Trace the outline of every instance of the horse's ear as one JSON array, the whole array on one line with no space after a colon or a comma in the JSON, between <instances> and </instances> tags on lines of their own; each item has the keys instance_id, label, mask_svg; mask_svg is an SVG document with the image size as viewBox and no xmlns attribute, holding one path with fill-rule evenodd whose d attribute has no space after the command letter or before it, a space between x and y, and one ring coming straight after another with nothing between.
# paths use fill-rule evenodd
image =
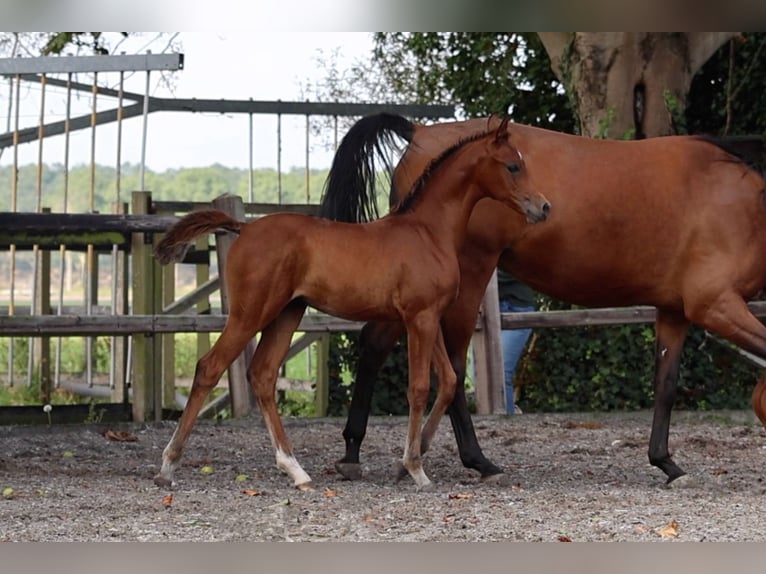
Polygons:
<instances>
[{"instance_id":1,"label":"horse's ear","mask_svg":"<svg viewBox=\"0 0 766 574\"><path fill-rule=\"evenodd\" d=\"M499 143L508 141L509 136L507 127L509 122L509 116L504 116L500 124L496 130L495 137L495 141Z\"/></svg>"}]
</instances>

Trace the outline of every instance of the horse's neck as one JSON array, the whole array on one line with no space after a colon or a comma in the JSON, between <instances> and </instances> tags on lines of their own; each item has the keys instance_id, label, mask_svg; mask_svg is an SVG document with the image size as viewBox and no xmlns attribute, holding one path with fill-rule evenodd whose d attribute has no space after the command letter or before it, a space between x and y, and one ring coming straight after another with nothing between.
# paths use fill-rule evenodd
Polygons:
<instances>
[{"instance_id":1,"label":"horse's neck","mask_svg":"<svg viewBox=\"0 0 766 574\"><path fill-rule=\"evenodd\" d=\"M484 196L476 185L470 182L469 171L460 167L448 172L441 172L434 174L433 179L429 184L430 189L426 189L413 211L412 216L430 229L435 237L444 242L450 241L457 251L461 248L464 240L469 219L472 211L477 202ZM454 174L459 174L459 178L455 178Z\"/></svg>"}]
</instances>

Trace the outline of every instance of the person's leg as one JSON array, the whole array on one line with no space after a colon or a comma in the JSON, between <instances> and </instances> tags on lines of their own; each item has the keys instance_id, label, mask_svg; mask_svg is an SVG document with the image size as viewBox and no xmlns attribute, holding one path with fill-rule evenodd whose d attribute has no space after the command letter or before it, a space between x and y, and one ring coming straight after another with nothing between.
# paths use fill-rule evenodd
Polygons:
<instances>
[{"instance_id":1,"label":"person's leg","mask_svg":"<svg viewBox=\"0 0 766 574\"><path fill-rule=\"evenodd\" d=\"M514 329L510 330L501 330L501 336L503 351L506 405L506 413L513 414L515 409L514 400L514 387L513 383L514 375L517 365L532 331L531 329ZM534 311L534 306L516 306L504 301L500 301L500 312L515 312Z\"/></svg>"}]
</instances>

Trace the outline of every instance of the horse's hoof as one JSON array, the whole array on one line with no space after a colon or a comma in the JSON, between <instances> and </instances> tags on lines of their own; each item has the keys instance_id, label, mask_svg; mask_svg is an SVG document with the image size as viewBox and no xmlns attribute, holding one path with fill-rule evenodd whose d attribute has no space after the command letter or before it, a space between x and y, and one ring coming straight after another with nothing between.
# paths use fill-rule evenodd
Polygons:
<instances>
[{"instance_id":1,"label":"horse's hoof","mask_svg":"<svg viewBox=\"0 0 766 574\"><path fill-rule=\"evenodd\" d=\"M696 477L685 473L671 478L669 477L665 484L665 488L680 489L695 488L701 485L700 477Z\"/></svg>"},{"instance_id":2,"label":"horse's hoof","mask_svg":"<svg viewBox=\"0 0 766 574\"><path fill-rule=\"evenodd\" d=\"M153 481L156 486L164 488L170 488L172 485L172 479L169 479L159 474L154 477Z\"/></svg>"},{"instance_id":3,"label":"horse's hoof","mask_svg":"<svg viewBox=\"0 0 766 574\"><path fill-rule=\"evenodd\" d=\"M339 461L335 463L335 469L344 479L352 481L362 480L362 471L360 463L350 463Z\"/></svg>"},{"instance_id":4,"label":"horse's hoof","mask_svg":"<svg viewBox=\"0 0 766 574\"><path fill-rule=\"evenodd\" d=\"M298 490L303 491L312 491L314 490L314 486L312 481L301 483L295 485Z\"/></svg>"}]
</instances>

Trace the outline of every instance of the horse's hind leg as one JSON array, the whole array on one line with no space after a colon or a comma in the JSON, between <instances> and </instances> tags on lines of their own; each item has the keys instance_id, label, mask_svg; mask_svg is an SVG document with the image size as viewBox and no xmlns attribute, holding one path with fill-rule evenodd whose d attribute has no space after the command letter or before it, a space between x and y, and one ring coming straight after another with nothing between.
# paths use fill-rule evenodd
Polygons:
<instances>
[{"instance_id":1,"label":"horse's hind leg","mask_svg":"<svg viewBox=\"0 0 766 574\"><path fill-rule=\"evenodd\" d=\"M479 444L468 407L465 391L466 363L468 350L475 322L475 314L456 322L460 315L456 315L450 310L449 315L445 317L442 323L446 347L450 355L450 360L457 379L456 388L453 400L447 410L455 437L461 462L467 468L479 471L482 481L491 481L503 475L503 470L485 456Z\"/></svg>"},{"instance_id":2,"label":"horse's hind leg","mask_svg":"<svg viewBox=\"0 0 766 574\"><path fill-rule=\"evenodd\" d=\"M655 409L649 448L649 462L665 471L668 483L685 474L672 460L668 452L668 441L670 414L675 397L681 349L690 321L728 340L766 360L766 327L750 312L744 299L736 292L725 292L716 297L701 299L697 303L690 301L685 302L686 319L674 314L658 311L657 328L657 363L655 379Z\"/></svg>"},{"instance_id":3,"label":"horse's hind leg","mask_svg":"<svg viewBox=\"0 0 766 574\"><path fill-rule=\"evenodd\" d=\"M656 332L654 396L654 412L648 452L650 463L666 472L668 484L686 473L674 463L669 453L668 444L671 411L675 400L681 354L690 323L682 315L657 309Z\"/></svg>"},{"instance_id":4,"label":"horse's hind leg","mask_svg":"<svg viewBox=\"0 0 766 574\"><path fill-rule=\"evenodd\" d=\"M363 327L359 339L359 357L355 381L352 390L352 398L343 435L345 442L345 455L335 465L336 470L347 480L357 480L361 478L361 467L359 461L360 446L365 436L371 407L372 396L377 374L383 363L405 331L402 322L370 322Z\"/></svg>"},{"instance_id":5,"label":"horse's hind leg","mask_svg":"<svg viewBox=\"0 0 766 574\"><path fill-rule=\"evenodd\" d=\"M275 450L277 467L289 476L297 488L305 491L313 486L311 479L298 462L294 455L277 410L275 395L276 382L279 369L289 349L293 335L300 322L306 307L301 301L296 300L290 303L263 331L248 371L249 380L263 417Z\"/></svg>"},{"instance_id":6,"label":"horse's hind leg","mask_svg":"<svg viewBox=\"0 0 766 574\"><path fill-rule=\"evenodd\" d=\"M432 358L432 363L439 382L437 395L428 418L423 428L421 440L421 454L425 454L429 447L441 419L454 397L456 388L456 376L448 357L441 328L439 330Z\"/></svg>"},{"instance_id":7,"label":"horse's hind leg","mask_svg":"<svg viewBox=\"0 0 766 574\"><path fill-rule=\"evenodd\" d=\"M704 328L725 338L762 359L766 359L766 328L750 311L745 301L735 293L727 293L717 298L714 304L702 307L701 312L690 318ZM762 379L756 386L753 393L753 406L756 414L766 427L766 414L756 401L766 402L761 399L766 383L766 379Z\"/></svg>"},{"instance_id":8,"label":"horse's hind leg","mask_svg":"<svg viewBox=\"0 0 766 574\"><path fill-rule=\"evenodd\" d=\"M257 330L246 325L240 320L230 317L219 338L211 349L198 361L188 401L174 432L163 452L161 469L153 481L159 486L168 486L172 484L174 472L180 461L184 446L190 434L200 410L208 394L216 385L225 370L242 351L253 337Z\"/></svg>"}]
</instances>

